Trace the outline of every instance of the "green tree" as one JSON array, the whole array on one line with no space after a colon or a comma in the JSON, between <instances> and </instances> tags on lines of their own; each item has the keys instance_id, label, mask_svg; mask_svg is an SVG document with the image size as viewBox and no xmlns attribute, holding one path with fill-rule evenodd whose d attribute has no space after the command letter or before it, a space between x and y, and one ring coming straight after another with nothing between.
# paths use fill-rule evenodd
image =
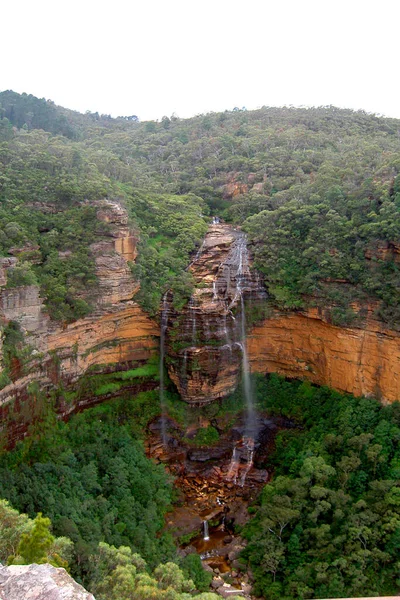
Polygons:
<instances>
[{"instance_id":1,"label":"green tree","mask_svg":"<svg viewBox=\"0 0 400 600\"><path fill-rule=\"evenodd\" d=\"M34 519L34 523L32 529L29 533L22 533L20 541L17 550L17 557L10 556L9 564L30 564L35 563L40 564L48 562L49 552L55 540L54 536L50 532L51 520L45 517L42 517L42 513L38 513L37 517Z\"/></svg>"}]
</instances>

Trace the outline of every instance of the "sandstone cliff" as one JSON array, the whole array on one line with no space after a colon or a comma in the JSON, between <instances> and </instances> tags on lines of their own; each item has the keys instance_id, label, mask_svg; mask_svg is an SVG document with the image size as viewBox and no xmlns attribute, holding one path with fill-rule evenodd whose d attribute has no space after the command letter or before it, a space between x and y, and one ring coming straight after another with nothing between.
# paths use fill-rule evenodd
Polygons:
<instances>
[{"instance_id":1,"label":"sandstone cliff","mask_svg":"<svg viewBox=\"0 0 400 600\"><path fill-rule=\"evenodd\" d=\"M215 223L210 227L203 244L190 266L197 286L188 305L178 314L169 308L167 342L168 348L167 357L169 373L184 400L190 403L203 404L225 396L235 389L240 375L242 358L240 332L238 328L241 316L237 281L243 286L243 296L250 311L263 302L265 296L255 273L251 271L244 238L240 232L223 223ZM248 331L247 346L252 371L260 373L276 372L291 378L305 378L317 384L357 395L374 396L384 402L391 402L400 399L400 333L388 329L374 317L374 307L370 306L362 325L355 327L336 327L329 322L328 311L313 308L303 312L274 312L272 316Z\"/></svg>"},{"instance_id":2,"label":"sandstone cliff","mask_svg":"<svg viewBox=\"0 0 400 600\"><path fill-rule=\"evenodd\" d=\"M128 263L136 258L136 239L129 227L127 213L120 205L109 201L100 201L98 205L98 219L109 224L105 239L101 239L91 246L95 257L99 292L94 301L96 307L92 315L67 325L62 325L49 321L37 286L23 286L18 288L2 289L0 293L0 318L4 324L10 321L17 321L25 335L26 345L32 350L27 364L17 366L12 374L12 382L0 391L0 420L8 415L10 401L17 401L16 411L20 412L27 397L28 386L37 381L43 390L50 390L61 385L71 386L91 367L102 364L109 371L113 369L126 369L135 362L147 360L158 348L159 328L132 299L139 286L132 276ZM6 269L13 266L15 259L3 259L2 284L6 284ZM69 412L75 409L73 405L60 409Z\"/></svg>"},{"instance_id":3,"label":"sandstone cliff","mask_svg":"<svg viewBox=\"0 0 400 600\"><path fill-rule=\"evenodd\" d=\"M343 328L334 326L326 321L322 311L311 309L303 313L278 313L252 329L248 339L248 349L252 372L277 372L290 378L304 378L320 385L326 385L334 389L356 395L374 396L384 402L392 402L400 399L400 333L386 329L383 324L375 319L371 308L363 328Z\"/></svg>"},{"instance_id":4,"label":"sandstone cliff","mask_svg":"<svg viewBox=\"0 0 400 600\"><path fill-rule=\"evenodd\" d=\"M167 339L167 361L169 374L184 400L190 403L204 404L227 395L236 388L241 367L243 350L241 337L242 297L249 303L259 301L264 298L264 292L256 273L252 272L244 234L224 223L215 222L209 229L202 246L189 267L196 281L196 288L187 306L178 315L169 307Z\"/></svg>"},{"instance_id":5,"label":"sandstone cliff","mask_svg":"<svg viewBox=\"0 0 400 600\"><path fill-rule=\"evenodd\" d=\"M37 285L10 289L5 288L7 271L17 263L14 257L2 259L0 270L0 315L3 322L15 321L20 322L31 356L26 365L15 364L11 375L12 382L0 391L0 421L15 413L22 414L26 408L29 387L36 381L44 392L63 387L73 389L77 381L91 369L108 372L127 369L157 353L159 344L159 325L149 318L132 298L139 287L132 277L128 262L136 258L136 236L129 227L127 213L120 205L107 201L98 202L98 218L108 224L107 233L91 246L96 262L100 293L95 300L95 310L90 316L65 326L52 323L47 315ZM265 293L256 273L251 268L243 232L216 221L209 229L202 246L189 267L196 282L196 288L187 306L178 313L173 310L171 302L167 302L166 362L170 376L184 400L190 403L204 404L225 396L236 388L241 372L243 345L241 335L242 297L250 311L264 303ZM306 378L313 382L357 395L372 395L388 403L400 398L400 334L386 329L374 316L372 307L362 327L344 328L332 326L322 312L314 309L303 312L277 312L249 331L247 346L252 371L262 373L277 372L289 377ZM58 409L63 415L102 398L88 396L68 405L60 403ZM27 419L14 419L14 440L26 431Z\"/></svg>"}]
</instances>

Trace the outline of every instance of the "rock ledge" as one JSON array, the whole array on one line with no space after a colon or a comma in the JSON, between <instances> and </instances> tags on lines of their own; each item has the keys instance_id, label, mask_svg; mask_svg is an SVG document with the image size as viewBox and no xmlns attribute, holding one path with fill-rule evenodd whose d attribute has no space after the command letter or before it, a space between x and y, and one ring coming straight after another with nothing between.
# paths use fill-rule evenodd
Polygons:
<instances>
[{"instance_id":1,"label":"rock ledge","mask_svg":"<svg viewBox=\"0 0 400 600\"><path fill-rule=\"evenodd\" d=\"M56 568L48 564L37 565L36 563L29 565L14 565L6 567L0 566L0 600L95 600L94 596L85 590L81 585L77 584L63 568Z\"/></svg>"}]
</instances>

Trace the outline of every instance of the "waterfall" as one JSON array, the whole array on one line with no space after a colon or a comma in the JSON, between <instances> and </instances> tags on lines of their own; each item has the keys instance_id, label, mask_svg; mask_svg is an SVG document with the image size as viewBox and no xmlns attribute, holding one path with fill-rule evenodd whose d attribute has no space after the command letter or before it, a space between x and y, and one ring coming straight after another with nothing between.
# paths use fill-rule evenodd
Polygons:
<instances>
[{"instance_id":1,"label":"waterfall","mask_svg":"<svg viewBox=\"0 0 400 600\"><path fill-rule=\"evenodd\" d=\"M159 384L160 393L161 426L162 445L166 446L167 442L166 421L165 393L164 372L165 348L165 340L168 322L168 306L167 293L165 293L163 297L163 302L161 314L160 346L160 358L159 367L160 385Z\"/></svg>"},{"instance_id":2,"label":"waterfall","mask_svg":"<svg viewBox=\"0 0 400 600\"><path fill-rule=\"evenodd\" d=\"M187 372L188 351L186 348L184 351L183 358L182 373L184 377L186 376Z\"/></svg>"},{"instance_id":3,"label":"waterfall","mask_svg":"<svg viewBox=\"0 0 400 600\"><path fill-rule=\"evenodd\" d=\"M245 309L243 295L241 295L241 343L240 343L242 351L242 375L243 389L246 405L246 423L245 436L254 440L257 433L256 428L256 418L254 406L254 402L250 376L250 368L247 351L246 334L246 322Z\"/></svg>"},{"instance_id":4,"label":"waterfall","mask_svg":"<svg viewBox=\"0 0 400 600\"><path fill-rule=\"evenodd\" d=\"M223 330L224 336L226 343L222 348L226 346L229 348L230 354L232 358L232 342L229 333L227 325L227 312L224 312L223 317Z\"/></svg>"},{"instance_id":5,"label":"waterfall","mask_svg":"<svg viewBox=\"0 0 400 600\"><path fill-rule=\"evenodd\" d=\"M253 440L253 448L255 438L257 433L256 428L256 419L250 375L250 368L247 351L246 326L246 320L243 283L246 284L246 277L250 276L249 267L249 259L245 235L238 239L236 250L236 254L235 258L238 264L236 277L237 295L240 299L240 332L239 334L240 340L239 344L242 352L242 380L243 390L246 406L246 422L244 439L248 439Z\"/></svg>"},{"instance_id":6,"label":"waterfall","mask_svg":"<svg viewBox=\"0 0 400 600\"><path fill-rule=\"evenodd\" d=\"M254 449L254 440L255 439L251 438L244 439L244 443L246 451L245 458L245 465L242 470L242 473L240 479L240 486L243 487L248 473L253 465Z\"/></svg>"},{"instance_id":7,"label":"waterfall","mask_svg":"<svg viewBox=\"0 0 400 600\"><path fill-rule=\"evenodd\" d=\"M239 461L238 450L236 446L234 446L231 460L226 477L227 482L228 481L232 481L236 484L239 468Z\"/></svg>"},{"instance_id":8,"label":"waterfall","mask_svg":"<svg viewBox=\"0 0 400 600\"><path fill-rule=\"evenodd\" d=\"M203 537L204 541L208 541L210 539L209 534L209 525L207 520L204 520L203 523Z\"/></svg>"},{"instance_id":9,"label":"waterfall","mask_svg":"<svg viewBox=\"0 0 400 600\"><path fill-rule=\"evenodd\" d=\"M217 301L218 300L217 285L216 280L214 280L213 283L213 301Z\"/></svg>"},{"instance_id":10,"label":"waterfall","mask_svg":"<svg viewBox=\"0 0 400 600\"><path fill-rule=\"evenodd\" d=\"M250 368L247 350L246 327L246 319L244 295L246 285L249 286L250 279L249 260L245 236L241 236L237 240L234 251L234 261L236 268L236 291L234 299L228 307L229 312L232 305L240 301L240 315L236 321L236 341L233 343L240 348L242 356L242 380L243 392L246 408L246 417L244 433L242 438L234 447L226 479L235 483L239 482L239 485L243 487L247 476L253 464L255 441L257 434L257 423L250 374Z\"/></svg>"},{"instance_id":11,"label":"waterfall","mask_svg":"<svg viewBox=\"0 0 400 600\"><path fill-rule=\"evenodd\" d=\"M193 298L194 297L191 297L189 303L189 312L190 318L192 325L192 343L194 347L196 344L196 339L197 335L196 332L196 328L197 324L196 323L196 319L195 302Z\"/></svg>"}]
</instances>

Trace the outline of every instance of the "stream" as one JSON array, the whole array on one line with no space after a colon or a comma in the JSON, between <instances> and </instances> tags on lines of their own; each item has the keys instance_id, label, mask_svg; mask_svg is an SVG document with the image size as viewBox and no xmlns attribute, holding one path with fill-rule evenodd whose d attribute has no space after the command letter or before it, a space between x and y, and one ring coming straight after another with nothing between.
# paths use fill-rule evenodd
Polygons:
<instances>
[{"instance_id":1,"label":"stream","mask_svg":"<svg viewBox=\"0 0 400 600\"><path fill-rule=\"evenodd\" d=\"M175 479L174 484L179 491L179 499L174 509L166 518L166 527L176 539L182 555L197 552L201 558L205 569L213 573L212 587L224 597L239 595L248 599L251 587L248 574L240 570L240 554L246 544L238 533L249 518L248 507L256 498L269 476L264 466L273 445L278 423L264 414L256 413L247 350L247 330L245 302L262 297L264 292L258 278L251 271L246 235L231 226L222 224L215 216L206 237L189 268L194 273L201 274L199 282L204 284L193 293L178 324L181 330L180 340L174 326L174 313L168 292L164 295L161 310L160 353L160 418L151 423L147 447L148 456L163 464ZM208 403L210 398L201 387L206 380L211 391L224 371L231 378L229 370L233 362L238 377L240 370L244 406L241 414L228 413L218 418L206 418L203 411L192 412L187 426L178 425L167 415L165 406L164 371L169 329L174 343L182 344L175 357L179 390L189 402ZM218 431L218 442L202 446L195 445L196 432L208 428ZM199 353L205 356L203 371L199 361ZM190 376L192 384L190 396L188 385ZM192 368L188 372L189 360ZM215 373L215 364L219 365Z\"/></svg>"},{"instance_id":2,"label":"stream","mask_svg":"<svg viewBox=\"0 0 400 600\"><path fill-rule=\"evenodd\" d=\"M254 423L258 432L253 445L251 464L248 459L248 450L246 446L247 420L246 413L233 418L231 414L219 419L217 424L213 419L209 422L199 415L197 424L184 428L168 418L168 434L166 443L163 442L163 426L159 418L150 425L150 435L147 441L147 455L157 461L164 464L167 470L175 479L175 485L179 492L179 499L173 511L166 515L166 527L177 540L182 556L195 551L199 554L206 570L212 571L216 583L223 582L228 575L230 585L246 598L250 588L248 573L239 571L239 555L245 544L244 540L235 532L249 520L248 508L255 500L270 476L264 466L273 447L276 432L285 425L280 418L271 418L264 414L254 413ZM199 427L207 427L210 423L220 431L219 442L209 447L197 447L189 443ZM232 447L236 465L236 477L232 477Z\"/></svg>"}]
</instances>

